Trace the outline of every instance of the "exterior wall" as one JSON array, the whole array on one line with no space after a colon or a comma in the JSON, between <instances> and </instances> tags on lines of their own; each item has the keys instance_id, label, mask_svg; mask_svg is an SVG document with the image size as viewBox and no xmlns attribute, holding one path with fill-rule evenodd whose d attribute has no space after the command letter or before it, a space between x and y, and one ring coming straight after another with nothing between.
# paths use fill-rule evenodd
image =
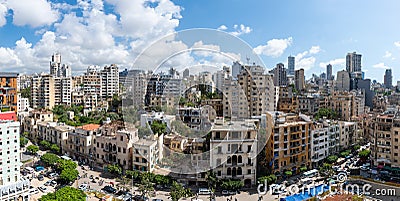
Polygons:
<instances>
[{"instance_id":1,"label":"exterior wall","mask_svg":"<svg viewBox=\"0 0 400 201\"><path fill-rule=\"evenodd\" d=\"M21 177L20 176L20 134L20 126L19 122L11 121L0 121L0 135L1 139L0 146L0 162L1 164L0 185L5 185L14 183L20 181Z\"/></svg>"},{"instance_id":2,"label":"exterior wall","mask_svg":"<svg viewBox=\"0 0 400 201\"><path fill-rule=\"evenodd\" d=\"M16 73L0 72L0 109L4 111L17 111L17 107L18 97L17 92L18 86L17 82L18 78L18 74Z\"/></svg>"}]
</instances>

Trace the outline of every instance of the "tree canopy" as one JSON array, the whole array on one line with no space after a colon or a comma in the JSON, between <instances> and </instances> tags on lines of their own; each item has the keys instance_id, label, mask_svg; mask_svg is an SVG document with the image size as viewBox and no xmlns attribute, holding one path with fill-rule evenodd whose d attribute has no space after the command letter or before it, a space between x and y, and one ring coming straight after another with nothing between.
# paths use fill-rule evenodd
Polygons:
<instances>
[{"instance_id":1,"label":"tree canopy","mask_svg":"<svg viewBox=\"0 0 400 201\"><path fill-rule=\"evenodd\" d=\"M60 189L53 193L49 193L42 196L39 200L42 201L86 201L86 194L82 191L72 187L67 186Z\"/></svg>"},{"instance_id":2,"label":"tree canopy","mask_svg":"<svg viewBox=\"0 0 400 201\"><path fill-rule=\"evenodd\" d=\"M154 134L160 134L165 133L167 127L166 124L162 123L163 122L153 121L151 125L151 130L152 130Z\"/></svg>"},{"instance_id":3,"label":"tree canopy","mask_svg":"<svg viewBox=\"0 0 400 201\"><path fill-rule=\"evenodd\" d=\"M41 156L40 160L48 166L52 166L56 164L60 159L56 154L50 153L46 153Z\"/></svg>"},{"instance_id":4,"label":"tree canopy","mask_svg":"<svg viewBox=\"0 0 400 201\"><path fill-rule=\"evenodd\" d=\"M314 119L320 119L324 117L328 118L329 119L336 119L338 115L337 114L334 110L327 108L320 108L317 113L314 117L316 118Z\"/></svg>"},{"instance_id":5,"label":"tree canopy","mask_svg":"<svg viewBox=\"0 0 400 201\"><path fill-rule=\"evenodd\" d=\"M60 180L64 182L64 183L68 183L72 182L76 180L79 174L78 170L74 169L71 169L67 168L68 169L63 169L61 172L60 176Z\"/></svg>"},{"instance_id":6,"label":"tree canopy","mask_svg":"<svg viewBox=\"0 0 400 201\"><path fill-rule=\"evenodd\" d=\"M172 184L170 194L171 198L173 201L177 201L181 198L189 197L193 195L193 194L190 189L186 188L185 188L180 184L174 181Z\"/></svg>"},{"instance_id":7,"label":"tree canopy","mask_svg":"<svg viewBox=\"0 0 400 201\"><path fill-rule=\"evenodd\" d=\"M35 145L30 145L27 147L27 151L31 153L31 154L35 154L39 151L39 147Z\"/></svg>"}]
</instances>

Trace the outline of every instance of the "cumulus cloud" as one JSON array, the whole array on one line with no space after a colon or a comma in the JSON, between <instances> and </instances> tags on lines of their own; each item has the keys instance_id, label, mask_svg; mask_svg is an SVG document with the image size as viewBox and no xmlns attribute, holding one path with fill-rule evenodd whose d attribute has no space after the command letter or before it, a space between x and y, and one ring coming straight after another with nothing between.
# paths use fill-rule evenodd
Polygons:
<instances>
[{"instance_id":1,"label":"cumulus cloud","mask_svg":"<svg viewBox=\"0 0 400 201\"><path fill-rule=\"evenodd\" d=\"M289 37L285 39L274 39L270 40L265 44L267 45L260 45L253 49L256 54L269 56L273 57L277 57L281 56L286 49L291 45L293 40L292 37Z\"/></svg>"},{"instance_id":2,"label":"cumulus cloud","mask_svg":"<svg viewBox=\"0 0 400 201\"><path fill-rule=\"evenodd\" d=\"M339 59L334 59L327 62L322 62L318 65L322 68L324 68L329 64L331 64L333 66L345 66L345 64L346 60L343 58L337 58Z\"/></svg>"},{"instance_id":3,"label":"cumulus cloud","mask_svg":"<svg viewBox=\"0 0 400 201\"><path fill-rule=\"evenodd\" d=\"M28 25L33 27L37 27L46 25L50 25L56 21L59 17L59 13L51 7L51 3L45 0L9 0L8 3L9 8L13 11L13 23L18 26L23 26Z\"/></svg>"},{"instance_id":4,"label":"cumulus cloud","mask_svg":"<svg viewBox=\"0 0 400 201\"><path fill-rule=\"evenodd\" d=\"M0 48L0 68L11 67L17 67L23 72L27 73L43 71L48 72L48 63L52 54L59 51L62 55L62 62L70 65L75 73L79 73L85 70L89 64L102 66L114 63L123 68L130 68L138 55L151 43L168 33L174 32L179 23L181 7L168 0L154 0L155 4L150 7L145 0L120 1L116 0L79 0L73 5L65 3L55 3L51 4L45 0L10 0L6 6L13 11L13 23L20 26L27 25L33 27L35 32L40 38L38 42L32 43L22 38L12 47ZM179 43L169 44L168 48L181 48ZM104 2L112 6L106 12L104 8ZM163 54L167 49L159 49L159 54ZM47 25L53 25L54 29L50 29ZM0 24L1 20L1 6L0 8Z\"/></svg>"},{"instance_id":5,"label":"cumulus cloud","mask_svg":"<svg viewBox=\"0 0 400 201\"><path fill-rule=\"evenodd\" d=\"M394 41L394 45L397 47L400 47L400 41L396 41L395 43Z\"/></svg>"},{"instance_id":6,"label":"cumulus cloud","mask_svg":"<svg viewBox=\"0 0 400 201\"><path fill-rule=\"evenodd\" d=\"M252 32L252 30L249 26L245 26L244 24L237 25L239 24L236 24L232 27L233 31L229 31L227 32L235 36L239 36L243 34L247 34ZM217 28L217 29L223 31L229 30L227 29L229 28L225 25L222 25Z\"/></svg>"},{"instance_id":7,"label":"cumulus cloud","mask_svg":"<svg viewBox=\"0 0 400 201\"><path fill-rule=\"evenodd\" d=\"M216 29L221 30L223 31L229 29L224 25L222 25Z\"/></svg>"},{"instance_id":8,"label":"cumulus cloud","mask_svg":"<svg viewBox=\"0 0 400 201\"><path fill-rule=\"evenodd\" d=\"M0 3L0 27L4 26L5 25L7 21L6 20L7 10L8 10L6 6Z\"/></svg>"},{"instance_id":9,"label":"cumulus cloud","mask_svg":"<svg viewBox=\"0 0 400 201\"><path fill-rule=\"evenodd\" d=\"M387 66L382 62L374 65L372 66L375 68L379 68L386 69L391 68Z\"/></svg>"},{"instance_id":10,"label":"cumulus cloud","mask_svg":"<svg viewBox=\"0 0 400 201\"><path fill-rule=\"evenodd\" d=\"M308 70L315 66L316 58L312 55L314 55L320 52L321 50L319 46L313 46L307 51L306 51L299 53L296 55L295 56L295 63L296 69L301 69Z\"/></svg>"},{"instance_id":11,"label":"cumulus cloud","mask_svg":"<svg viewBox=\"0 0 400 201\"><path fill-rule=\"evenodd\" d=\"M310 50L309 49L310 54L316 54L320 52L321 50L319 46L312 46Z\"/></svg>"},{"instance_id":12,"label":"cumulus cloud","mask_svg":"<svg viewBox=\"0 0 400 201\"><path fill-rule=\"evenodd\" d=\"M384 56L382 57L385 58L390 58L392 55L392 53L388 51L386 51Z\"/></svg>"}]
</instances>

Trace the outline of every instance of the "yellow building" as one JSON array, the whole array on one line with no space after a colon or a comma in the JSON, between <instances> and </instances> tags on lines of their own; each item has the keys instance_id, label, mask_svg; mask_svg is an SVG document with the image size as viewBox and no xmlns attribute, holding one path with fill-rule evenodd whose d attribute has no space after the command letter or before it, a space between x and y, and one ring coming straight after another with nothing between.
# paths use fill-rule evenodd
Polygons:
<instances>
[{"instance_id":1,"label":"yellow building","mask_svg":"<svg viewBox=\"0 0 400 201\"><path fill-rule=\"evenodd\" d=\"M18 101L17 94L17 81L18 75L17 73L1 72L0 73L0 107L1 111L17 111L17 105Z\"/></svg>"}]
</instances>

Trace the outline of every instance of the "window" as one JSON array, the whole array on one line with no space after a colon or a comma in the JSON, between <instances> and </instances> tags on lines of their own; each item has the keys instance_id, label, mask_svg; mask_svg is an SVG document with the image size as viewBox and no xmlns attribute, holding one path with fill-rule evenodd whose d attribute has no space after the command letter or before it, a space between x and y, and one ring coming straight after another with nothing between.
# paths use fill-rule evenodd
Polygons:
<instances>
[{"instance_id":1,"label":"window","mask_svg":"<svg viewBox=\"0 0 400 201\"><path fill-rule=\"evenodd\" d=\"M123 149L123 153L126 153L126 149L124 147Z\"/></svg>"},{"instance_id":2,"label":"window","mask_svg":"<svg viewBox=\"0 0 400 201\"><path fill-rule=\"evenodd\" d=\"M251 174L251 169L248 169L247 172L247 174Z\"/></svg>"},{"instance_id":3,"label":"window","mask_svg":"<svg viewBox=\"0 0 400 201\"><path fill-rule=\"evenodd\" d=\"M221 165L221 159L217 159L217 166Z\"/></svg>"},{"instance_id":4,"label":"window","mask_svg":"<svg viewBox=\"0 0 400 201\"><path fill-rule=\"evenodd\" d=\"M219 146L217 149L218 149L218 154L221 154L222 152L222 147Z\"/></svg>"},{"instance_id":5,"label":"window","mask_svg":"<svg viewBox=\"0 0 400 201\"><path fill-rule=\"evenodd\" d=\"M217 171L217 176L221 176L221 171Z\"/></svg>"},{"instance_id":6,"label":"window","mask_svg":"<svg viewBox=\"0 0 400 201\"><path fill-rule=\"evenodd\" d=\"M120 136L120 141L123 141L123 136Z\"/></svg>"},{"instance_id":7,"label":"window","mask_svg":"<svg viewBox=\"0 0 400 201\"><path fill-rule=\"evenodd\" d=\"M121 150L121 147L118 147L118 151L120 154Z\"/></svg>"}]
</instances>

